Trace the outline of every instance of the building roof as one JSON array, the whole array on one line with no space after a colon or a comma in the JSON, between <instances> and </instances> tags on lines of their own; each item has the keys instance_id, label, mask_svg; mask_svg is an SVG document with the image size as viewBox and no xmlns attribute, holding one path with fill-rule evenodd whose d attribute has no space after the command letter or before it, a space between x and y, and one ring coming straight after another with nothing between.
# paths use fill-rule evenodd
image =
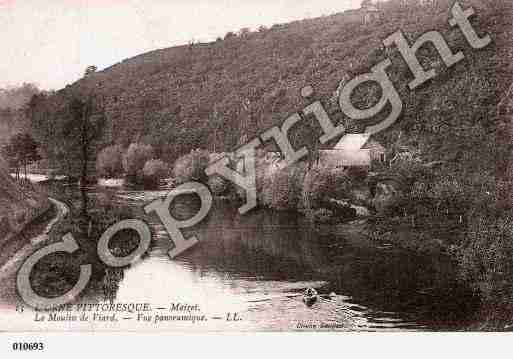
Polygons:
<instances>
[{"instance_id":1,"label":"building roof","mask_svg":"<svg viewBox=\"0 0 513 359\"><path fill-rule=\"evenodd\" d=\"M371 138L365 145L364 148L367 149L371 149L375 151L384 152L386 152L386 148L377 141Z\"/></svg>"},{"instance_id":2,"label":"building roof","mask_svg":"<svg viewBox=\"0 0 513 359\"><path fill-rule=\"evenodd\" d=\"M371 149L383 152L387 151L380 143L373 139L372 139L370 134L363 134L346 134L337 144L333 149L340 151L354 152L358 151L362 149Z\"/></svg>"},{"instance_id":3,"label":"building roof","mask_svg":"<svg viewBox=\"0 0 513 359\"><path fill-rule=\"evenodd\" d=\"M319 157L320 161L326 165L339 166L368 166L371 164L371 160L370 151L364 149L357 151L349 151L329 150L325 150L319 151Z\"/></svg>"},{"instance_id":4,"label":"building roof","mask_svg":"<svg viewBox=\"0 0 513 359\"><path fill-rule=\"evenodd\" d=\"M342 150L351 152L352 151L357 151L363 147L370 139L370 134L346 134L337 144L334 148L336 150Z\"/></svg>"}]
</instances>

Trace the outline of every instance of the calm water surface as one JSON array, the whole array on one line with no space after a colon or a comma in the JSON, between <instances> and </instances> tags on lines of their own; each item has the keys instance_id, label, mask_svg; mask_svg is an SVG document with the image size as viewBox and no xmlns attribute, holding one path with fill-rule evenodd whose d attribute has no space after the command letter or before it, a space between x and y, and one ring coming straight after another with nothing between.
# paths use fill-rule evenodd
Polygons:
<instances>
[{"instance_id":1,"label":"calm water surface","mask_svg":"<svg viewBox=\"0 0 513 359\"><path fill-rule=\"evenodd\" d=\"M453 264L444 257L426 258L386 245L378 246L370 245L344 234L333 235L312 227L299 214L260 210L240 217L236 205L227 201L216 200L208 218L185 236L194 234L200 239L200 243L173 261L166 254L169 249L169 239L158 218L143 215L142 206L166 192L109 190L95 192L98 199L127 207L150 224L153 234L153 244L148 258L126 270L116 297L117 301L146 301L158 306L173 302L197 303L209 318L225 317L227 312L236 312L243 320L235 324L213 319L206 324L206 329L229 329L252 330L292 330L301 325L329 325L341 330L432 330L463 329L471 316L473 301L469 293L456 283ZM316 288L319 293L337 295L322 299L310 308L303 303L301 293L308 287ZM185 218L195 213L193 201L184 201L173 206L172 213L177 217Z\"/></svg>"}]
</instances>

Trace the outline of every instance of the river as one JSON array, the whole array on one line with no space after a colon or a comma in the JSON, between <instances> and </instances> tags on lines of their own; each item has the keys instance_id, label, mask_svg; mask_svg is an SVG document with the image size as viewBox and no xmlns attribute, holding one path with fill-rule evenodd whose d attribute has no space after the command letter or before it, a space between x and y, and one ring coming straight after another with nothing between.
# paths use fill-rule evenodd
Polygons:
<instances>
[{"instance_id":1,"label":"river","mask_svg":"<svg viewBox=\"0 0 513 359\"><path fill-rule=\"evenodd\" d=\"M453 262L441 255L425 257L382 243L378 245L361 242L344 233L332 234L312 226L301 215L294 213L259 210L243 216L238 215L236 204L216 199L207 219L189 231L188 235L196 235L201 243L172 261L167 255L170 243L164 228L156 216L146 216L142 210L143 206L167 192L137 191L114 189L93 190L98 203L106 202L131 209L136 216L145 219L152 229L153 243L148 257L126 270L116 296L118 302L145 302L163 306L167 303L182 302L197 304L211 319L200 327L209 330L291 330L314 326L327 326L344 331L449 330L465 329L469 322L475 303L470 293L458 283ZM178 200L171 210L175 216L185 218L195 213L195 202ZM304 304L301 295L306 288L314 288L325 296L310 308ZM237 313L242 320L235 323L225 323L226 313Z\"/></svg>"},{"instance_id":2,"label":"river","mask_svg":"<svg viewBox=\"0 0 513 359\"><path fill-rule=\"evenodd\" d=\"M259 209L243 216L238 215L237 204L216 198L208 217L197 226L185 231L186 236L196 235L201 242L172 261L167 255L170 245L169 238L158 217L144 214L143 207L154 199L165 196L166 191L139 191L116 188L97 188L90 191L96 205L122 208L135 218L142 219L148 223L152 231L152 244L148 255L142 260L126 269L115 295L115 301L121 303L150 303L153 309L164 314L172 303L197 305L208 320L199 323L173 321L156 326L145 323L134 316L113 323L79 324L53 323L50 330L191 330L283 331L298 330L386 331L464 330L469 326L477 304L472 294L459 283L454 263L444 255L423 256L398 248L391 243L374 243L361 240L349 230L336 232L313 226L300 214ZM10 310L2 312L2 325L15 331L34 326L34 314L21 315ZM196 213L197 200L187 198L176 201L171 210L174 216L185 219ZM322 298L309 308L302 302L302 293L308 288L316 288ZM77 195L77 189L67 186L62 188L60 201ZM92 293L94 300L104 301L103 293ZM232 319L235 312L238 320L226 320L228 315Z\"/></svg>"}]
</instances>

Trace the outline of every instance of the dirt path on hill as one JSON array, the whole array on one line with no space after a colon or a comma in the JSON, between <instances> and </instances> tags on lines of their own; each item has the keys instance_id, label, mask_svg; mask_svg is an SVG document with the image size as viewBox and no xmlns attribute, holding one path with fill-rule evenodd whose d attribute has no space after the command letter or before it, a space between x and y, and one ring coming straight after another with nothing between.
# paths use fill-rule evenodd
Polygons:
<instances>
[{"instance_id":1,"label":"dirt path on hill","mask_svg":"<svg viewBox=\"0 0 513 359\"><path fill-rule=\"evenodd\" d=\"M40 248L44 243L48 241L51 230L67 216L69 212L69 207L64 203L52 198L48 198L53 203L56 213L48 222L30 224L23 232L13 238L7 243L2 246L2 256L8 256L9 260L0 262L0 293L5 285L4 280L11 278L16 271L28 256L32 254L35 250ZM20 240L26 243L23 247L19 248Z\"/></svg>"}]
</instances>

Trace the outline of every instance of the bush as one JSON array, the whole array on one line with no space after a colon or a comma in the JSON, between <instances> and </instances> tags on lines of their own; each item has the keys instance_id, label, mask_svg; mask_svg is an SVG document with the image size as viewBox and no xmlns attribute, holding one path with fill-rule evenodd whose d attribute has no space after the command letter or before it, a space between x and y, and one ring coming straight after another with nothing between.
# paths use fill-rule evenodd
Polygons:
<instances>
[{"instance_id":1,"label":"bush","mask_svg":"<svg viewBox=\"0 0 513 359\"><path fill-rule=\"evenodd\" d=\"M272 198L273 198L271 190L275 174L279 171L278 163L279 157L266 153L260 152L257 153L256 168L256 181L257 199L260 205L271 208L272 204Z\"/></svg>"},{"instance_id":2,"label":"bush","mask_svg":"<svg viewBox=\"0 0 513 359\"><path fill-rule=\"evenodd\" d=\"M415 181L422 180L431 179L432 172L422 164L422 162L415 160L400 160L395 162L389 167L382 170L381 173L384 177L394 178L399 181L411 186Z\"/></svg>"},{"instance_id":3,"label":"bush","mask_svg":"<svg viewBox=\"0 0 513 359\"><path fill-rule=\"evenodd\" d=\"M136 183L142 183L144 178L143 170L145 165L148 161L153 159L154 153L152 146L138 143L132 143L129 147L127 151L123 156L123 167L125 171L125 174L129 182Z\"/></svg>"},{"instance_id":4,"label":"bush","mask_svg":"<svg viewBox=\"0 0 513 359\"><path fill-rule=\"evenodd\" d=\"M281 170L275 171L272 177L272 182L271 186L262 188L263 191L270 191L271 202L270 207L276 210L297 210L301 203L303 182L306 172L306 163L298 163Z\"/></svg>"},{"instance_id":5,"label":"bush","mask_svg":"<svg viewBox=\"0 0 513 359\"><path fill-rule=\"evenodd\" d=\"M143 169L144 181L148 184L154 185L158 185L161 180L167 177L169 173L169 169L168 165L161 160L151 160L147 161Z\"/></svg>"},{"instance_id":6,"label":"bush","mask_svg":"<svg viewBox=\"0 0 513 359\"><path fill-rule=\"evenodd\" d=\"M280 158L277 154L270 152L257 151L256 166L256 183L257 201L259 205L277 210L296 210L301 211L322 208L329 198L350 198L351 180L345 170L319 166L309 171L307 162L300 162L281 169L279 166ZM246 193L242 188L237 187L236 191L241 199L245 199Z\"/></svg>"},{"instance_id":7,"label":"bush","mask_svg":"<svg viewBox=\"0 0 513 359\"><path fill-rule=\"evenodd\" d=\"M255 176L257 201L258 205L271 208L272 202L272 193L271 189L274 175L279 169L277 163L280 158L271 153L259 150L256 154L255 165ZM246 198L246 191L240 187L236 185L235 190L239 198L244 199Z\"/></svg>"},{"instance_id":8,"label":"bush","mask_svg":"<svg viewBox=\"0 0 513 359\"><path fill-rule=\"evenodd\" d=\"M197 149L192 151L188 154L179 158L175 163L173 170L174 175L178 184L185 183L191 181L197 181L206 184L208 181L205 171L210 162L210 155L208 151Z\"/></svg>"},{"instance_id":9,"label":"bush","mask_svg":"<svg viewBox=\"0 0 513 359\"><path fill-rule=\"evenodd\" d=\"M99 176L107 178L113 178L120 177L123 172L123 150L121 146L117 145L113 145L105 148L100 152L97 158L96 164L96 168Z\"/></svg>"},{"instance_id":10,"label":"bush","mask_svg":"<svg viewBox=\"0 0 513 359\"><path fill-rule=\"evenodd\" d=\"M351 186L350 181L346 173L343 169L331 168L321 166L317 166L308 171L304 179L302 194L303 208L308 211L324 207L324 205L328 198L340 199L349 198Z\"/></svg>"},{"instance_id":11,"label":"bush","mask_svg":"<svg viewBox=\"0 0 513 359\"><path fill-rule=\"evenodd\" d=\"M480 295L483 302L483 313L488 321L498 321L491 326L496 327L497 323L511 323L513 316L513 285L511 279L513 275L513 263L511 259L513 255L513 220L510 216L498 219L481 216L471 222L467 234L466 245L462 246L459 252L461 274Z\"/></svg>"},{"instance_id":12,"label":"bush","mask_svg":"<svg viewBox=\"0 0 513 359\"><path fill-rule=\"evenodd\" d=\"M316 223L325 224L331 223L333 221L334 215L333 211L330 210L325 208L322 208L314 210L308 212L309 219Z\"/></svg>"},{"instance_id":13,"label":"bush","mask_svg":"<svg viewBox=\"0 0 513 359\"><path fill-rule=\"evenodd\" d=\"M409 191L404 208L410 215L423 217L427 213L419 213L419 210L425 212L425 208L429 208L429 215L432 220L436 217L443 217L445 220L457 215L462 216L467 210L470 204L470 199L476 192L471 188L466 188L461 182L454 178L447 176L439 177L434 182L422 180L414 182Z\"/></svg>"},{"instance_id":14,"label":"bush","mask_svg":"<svg viewBox=\"0 0 513 359\"><path fill-rule=\"evenodd\" d=\"M225 179L217 175L208 178L208 186L210 189L212 194L215 195L219 196L227 194L228 191L230 186L229 187L229 182Z\"/></svg>"},{"instance_id":15,"label":"bush","mask_svg":"<svg viewBox=\"0 0 513 359\"><path fill-rule=\"evenodd\" d=\"M459 210L463 209L460 205L463 199L464 195L464 191L463 187L457 180L449 178L443 178L433 184L429 192L430 197L436 205L437 211L441 211L448 215L451 210Z\"/></svg>"},{"instance_id":16,"label":"bush","mask_svg":"<svg viewBox=\"0 0 513 359\"><path fill-rule=\"evenodd\" d=\"M220 195L225 195L230 191L231 185L229 181L222 177L218 175L214 175L209 177L207 183L213 195L222 196ZM230 155L225 153L213 153L209 155L209 165L221 159L226 156L230 159Z\"/></svg>"},{"instance_id":17,"label":"bush","mask_svg":"<svg viewBox=\"0 0 513 359\"><path fill-rule=\"evenodd\" d=\"M368 169L361 167L357 166L353 166L348 168L346 172L350 180L356 183L362 183L367 179L368 175Z\"/></svg>"},{"instance_id":18,"label":"bush","mask_svg":"<svg viewBox=\"0 0 513 359\"><path fill-rule=\"evenodd\" d=\"M233 39L231 38L235 38L238 36L233 32L231 31L227 33L226 34L224 38L224 40Z\"/></svg>"}]
</instances>

